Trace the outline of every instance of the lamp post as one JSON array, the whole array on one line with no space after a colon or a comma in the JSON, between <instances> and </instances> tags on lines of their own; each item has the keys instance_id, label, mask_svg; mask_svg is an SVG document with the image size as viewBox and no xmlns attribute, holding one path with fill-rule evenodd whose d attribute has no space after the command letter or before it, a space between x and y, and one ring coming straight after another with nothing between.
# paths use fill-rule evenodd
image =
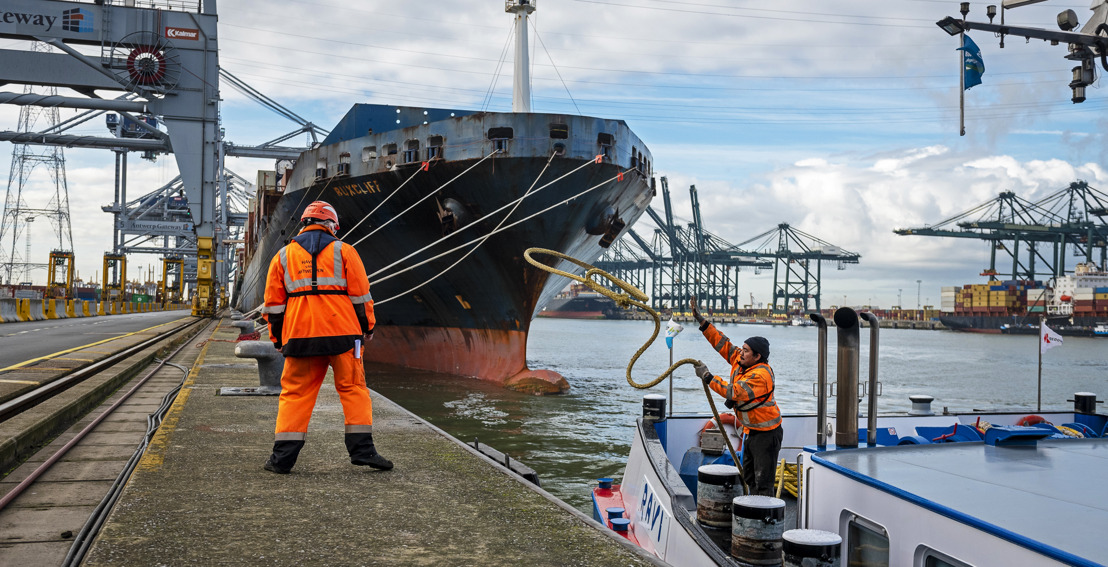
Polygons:
<instances>
[{"instance_id":1,"label":"lamp post","mask_svg":"<svg viewBox=\"0 0 1108 567\"><path fill-rule=\"evenodd\" d=\"M898 288L898 297L897 306L902 309L902 288Z\"/></svg>"},{"instance_id":2,"label":"lamp post","mask_svg":"<svg viewBox=\"0 0 1108 567\"><path fill-rule=\"evenodd\" d=\"M917 309L918 311L921 307L920 300L920 291L921 281L923 280L917 279Z\"/></svg>"}]
</instances>

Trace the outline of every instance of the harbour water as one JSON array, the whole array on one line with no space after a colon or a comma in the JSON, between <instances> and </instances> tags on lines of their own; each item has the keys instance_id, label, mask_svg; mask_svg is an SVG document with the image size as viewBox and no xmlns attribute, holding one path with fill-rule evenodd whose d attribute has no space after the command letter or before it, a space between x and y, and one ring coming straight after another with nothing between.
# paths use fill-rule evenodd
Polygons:
<instances>
[{"instance_id":1,"label":"harbour water","mask_svg":"<svg viewBox=\"0 0 1108 567\"><path fill-rule=\"evenodd\" d=\"M626 380L626 364L650 336L654 323L641 321L537 319L532 324L528 348L528 367L551 369L564 375L572 386L568 395L540 397L516 393L484 382L406 370L405 378L388 379L369 370L369 386L459 439L471 442L476 438L537 470L544 489L588 514L591 510L587 487L599 477L620 477L643 395L654 392L669 396L667 381L649 390L634 389ZM934 410L965 411L979 409L1036 411L1038 347L1036 336L981 335L940 331L881 329L879 351L880 411L907 411L910 393L935 396ZM738 344L751 335L765 336L771 343L770 362L776 375L776 397L784 413L815 413L816 403L813 392L817 369L818 332L816 328L737 324L718 327ZM1062 345L1042 355L1042 411L1072 408L1073 392L1094 392L1100 400L1108 399L1108 339L1067 337ZM692 358L703 360L715 374L727 374L730 366L714 351L692 323L674 340L673 359ZM674 411L709 411L702 386L689 365L680 367L673 382ZM632 376L637 383L650 382L668 367L670 354L661 335L636 363ZM869 330L861 329L860 376L868 376ZM836 330L828 329L828 377L835 380Z\"/></svg>"}]
</instances>

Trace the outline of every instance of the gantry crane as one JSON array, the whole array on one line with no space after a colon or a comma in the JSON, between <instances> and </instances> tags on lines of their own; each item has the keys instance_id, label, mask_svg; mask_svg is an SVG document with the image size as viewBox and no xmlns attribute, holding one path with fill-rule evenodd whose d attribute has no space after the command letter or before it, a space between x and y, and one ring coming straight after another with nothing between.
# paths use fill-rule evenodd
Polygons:
<instances>
[{"instance_id":1,"label":"gantry crane","mask_svg":"<svg viewBox=\"0 0 1108 567\"><path fill-rule=\"evenodd\" d=\"M938 223L919 228L895 229L894 234L978 239L990 242L990 262L982 275L998 278L997 251L1003 251L1011 257L1010 280L1033 279L1042 272L1056 278L1065 274L1067 249L1088 263L1098 261L1103 267L1108 249L1108 226L1105 222L1108 195L1091 187L1084 181L1076 181L1036 202L1030 202L1009 191L1001 192L998 197ZM1043 254L1046 247L1050 247L1050 254ZM1045 271L1036 267L1045 264Z\"/></svg>"},{"instance_id":2,"label":"gantry crane","mask_svg":"<svg viewBox=\"0 0 1108 567\"><path fill-rule=\"evenodd\" d=\"M776 314L789 310L794 305L808 311L814 301L816 311L821 309L822 262L827 261L837 262L837 269L845 269L845 264L859 264L860 255L843 249L797 229L786 223L781 223L776 227L737 245L730 253L735 255L766 259L773 259L774 277L772 306Z\"/></svg>"}]
</instances>

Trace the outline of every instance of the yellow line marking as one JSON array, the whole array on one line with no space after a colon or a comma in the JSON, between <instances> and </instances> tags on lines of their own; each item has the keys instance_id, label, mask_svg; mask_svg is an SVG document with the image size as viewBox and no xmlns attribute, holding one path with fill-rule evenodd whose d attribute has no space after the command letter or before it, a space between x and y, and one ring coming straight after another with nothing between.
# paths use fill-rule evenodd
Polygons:
<instances>
[{"instance_id":1,"label":"yellow line marking","mask_svg":"<svg viewBox=\"0 0 1108 567\"><path fill-rule=\"evenodd\" d=\"M31 385L37 385L42 383L37 381L14 380L0 379L0 383L16 384Z\"/></svg>"},{"instance_id":2,"label":"yellow line marking","mask_svg":"<svg viewBox=\"0 0 1108 567\"><path fill-rule=\"evenodd\" d=\"M166 413L161 423L136 466L136 469L147 471L156 471L163 465L166 451L169 444L169 437L175 431L186 403L209 348L211 342L206 340L199 355L195 361L184 381L174 402ZM222 322L221 318L208 337L214 337Z\"/></svg>"},{"instance_id":3,"label":"yellow line marking","mask_svg":"<svg viewBox=\"0 0 1108 567\"><path fill-rule=\"evenodd\" d=\"M184 318L177 320L161 324L145 329L121 335L116 336L112 338L65 350L22 362L5 368L0 368L0 372L17 369L41 361L57 357L61 355L77 351L89 347L98 345L119 339L153 330L153 329L183 321L190 318Z\"/></svg>"}]
</instances>

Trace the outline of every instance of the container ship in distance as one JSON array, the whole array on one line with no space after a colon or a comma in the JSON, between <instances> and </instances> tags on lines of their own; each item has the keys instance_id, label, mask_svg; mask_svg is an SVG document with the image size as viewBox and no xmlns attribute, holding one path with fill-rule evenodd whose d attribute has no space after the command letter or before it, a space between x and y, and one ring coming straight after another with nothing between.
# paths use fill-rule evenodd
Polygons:
<instances>
[{"instance_id":1,"label":"container ship in distance","mask_svg":"<svg viewBox=\"0 0 1108 567\"><path fill-rule=\"evenodd\" d=\"M334 204L340 217L340 239L356 247L368 270L377 323L366 360L493 381L513 389L536 393L557 393L569 390L565 378L550 370L526 368L527 335L533 316L570 281L529 265L522 255L530 246L551 249L591 263L641 216L653 197L652 156L643 143L622 120L530 111L530 82L526 73L526 15L535 9L533 1L508 0L505 11L514 13L517 39L512 112L483 112L454 109L356 104L319 146L301 154L292 167L276 172L272 190L260 186L250 212L234 306L247 311L262 305L267 268L272 257L296 234L301 213L315 199ZM560 269L579 272L571 263L561 262Z\"/></svg>"},{"instance_id":2,"label":"container ship in distance","mask_svg":"<svg viewBox=\"0 0 1108 567\"><path fill-rule=\"evenodd\" d=\"M591 290L583 284L571 284L569 289L560 293L538 312L537 317L577 319L616 319L619 309L614 300L597 292Z\"/></svg>"},{"instance_id":3,"label":"container ship in distance","mask_svg":"<svg viewBox=\"0 0 1108 567\"><path fill-rule=\"evenodd\" d=\"M1060 334L1070 336L1108 336L1108 272L1099 270L1094 264L1083 263L1076 266L1073 274L1055 278L1048 286L1037 280L1020 280L994 281L987 284L966 285L962 288L943 287L940 322L952 330L987 333L1020 334L1038 334L1039 318L1045 318L1047 325Z\"/></svg>"}]
</instances>

